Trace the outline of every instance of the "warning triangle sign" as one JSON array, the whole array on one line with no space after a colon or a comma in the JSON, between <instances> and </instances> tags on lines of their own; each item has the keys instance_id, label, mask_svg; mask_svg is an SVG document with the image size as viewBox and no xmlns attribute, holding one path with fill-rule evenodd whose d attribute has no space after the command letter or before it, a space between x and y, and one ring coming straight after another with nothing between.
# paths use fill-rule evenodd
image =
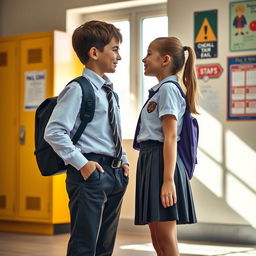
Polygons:
<instances>
[{"instance_id":1,"label":"warning triangle sign","mask_svg":"<svg viewBox=\"0 0 256 256\"><path fill-rule=\"evenodd\" d=\"M204 20L200 29L198 33L195 41L196 43L203 42L208 42L217 41L216 37L209 23L207 18L204 18Z\"/></svg>"}]
</instances>

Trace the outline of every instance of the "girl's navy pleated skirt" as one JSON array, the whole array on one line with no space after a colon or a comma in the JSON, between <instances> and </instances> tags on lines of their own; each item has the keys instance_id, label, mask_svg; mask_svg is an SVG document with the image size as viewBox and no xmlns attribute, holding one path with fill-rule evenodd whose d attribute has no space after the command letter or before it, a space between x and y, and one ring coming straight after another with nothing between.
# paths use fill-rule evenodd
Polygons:
<instances>
[{"instance_id":1,"label":"girl's navy pleated skirt","mask_svg":"<svg viewBox=\"0 0 256 256\"><path fill-rule=\"evenodd\" d=\"M136 225L144 225L154 221L158 221L162 222L167 221L172 221L176 220L176 224L187 224L196 223L196 216L192 193L188 176L183 163L178 155L176 165L174 176L177 198L177 203L170 207L164 208L162 205L160 196L163 179L164 162L163 161L163 143L155 141L147 141L140 144L141 148L137 165L136 190L135 224Z\"/></svg>"}]
</instances>

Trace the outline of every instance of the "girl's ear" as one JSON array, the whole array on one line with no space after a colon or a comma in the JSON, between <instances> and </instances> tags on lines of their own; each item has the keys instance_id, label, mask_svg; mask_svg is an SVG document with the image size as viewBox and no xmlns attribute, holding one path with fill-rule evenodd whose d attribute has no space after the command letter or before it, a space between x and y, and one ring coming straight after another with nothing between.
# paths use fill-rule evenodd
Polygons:
<instances>
[{"instance_id":1,"label":"girl's ear","mask_svg":"<svg viewBox=\"0 0 256 256\"><path fill-rule=\"evenodd\" d=\"M99 59L98 58L98 49L95 47L91 47L88 53L89 57L95 60Z\"/></svg>"},{"instance_id":2,"label":"girl's ear","mask_svg":"<svg viewBox=\"0 0 256 256\"><path fill-rule=\"evenodd\" d=\"M172 59L173 58L169 55L164 55L163 57L163 61L162 65L165 66L169 65L171 63Z\"/></svg>"}]
</instances>

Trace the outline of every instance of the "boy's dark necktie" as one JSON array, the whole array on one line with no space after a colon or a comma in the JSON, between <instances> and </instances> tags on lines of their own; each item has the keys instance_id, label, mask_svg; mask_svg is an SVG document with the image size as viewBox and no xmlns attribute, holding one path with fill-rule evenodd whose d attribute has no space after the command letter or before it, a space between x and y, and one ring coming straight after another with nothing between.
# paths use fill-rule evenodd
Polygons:
<instances>
[{"instance_id":1,"label":"boy's dark necktie","mask_svg":"<svg viewBox=\"0 0 256 256\"><path fill-rule=\"evenodd\" d=\"M104 84L103 87L106 92L107 97L109 106L108 111L109 122L111 127L113 137L116 153L116 157L117 159L121 159L122 153L122 149L121 142L120 138L118 134L118 130L115 116L114 112L113 97L113 93L112 88L108 85Z\"/></svg>"}]
</instances>

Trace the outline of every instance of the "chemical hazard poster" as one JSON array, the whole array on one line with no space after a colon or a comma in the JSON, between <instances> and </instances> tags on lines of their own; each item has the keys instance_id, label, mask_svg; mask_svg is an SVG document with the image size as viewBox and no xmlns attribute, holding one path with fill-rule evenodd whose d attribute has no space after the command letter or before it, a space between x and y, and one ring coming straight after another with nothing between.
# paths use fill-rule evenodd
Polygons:
<instances>
[{"instance_id":1,"label":"chemical hazard poster","mask_svg":"<svg viewBox=\"0 0 256 256\"><path fill-rule=\"evenodd\" d=\"M242 1L234 2L230 3L230 50L233 51L252 50L256 49L256 0L252 0L250 1Z\"/></svg>"},{"instance_id":2,"label":"chemical hazard poster","mask_svg":"<svg viewBox=\"0 0 256 256\"><path fill-rule=\"evenodd\" d=\"M216 58L217 56L217 10L211 10L209 11L195 12L194 15L194 46L197 59Z\"/></svg>"},{"instance_id":3,"label":"chemical hazard poster","mask_svg":"<svg viewBox=\"0 0 256 256\"><path fill-rule=\"evenodd\" d=\"M249 56L243 56L229 57L228 60L228 120L249 120L256 119L256 55Z\"/></svg>"}]
</instances>

